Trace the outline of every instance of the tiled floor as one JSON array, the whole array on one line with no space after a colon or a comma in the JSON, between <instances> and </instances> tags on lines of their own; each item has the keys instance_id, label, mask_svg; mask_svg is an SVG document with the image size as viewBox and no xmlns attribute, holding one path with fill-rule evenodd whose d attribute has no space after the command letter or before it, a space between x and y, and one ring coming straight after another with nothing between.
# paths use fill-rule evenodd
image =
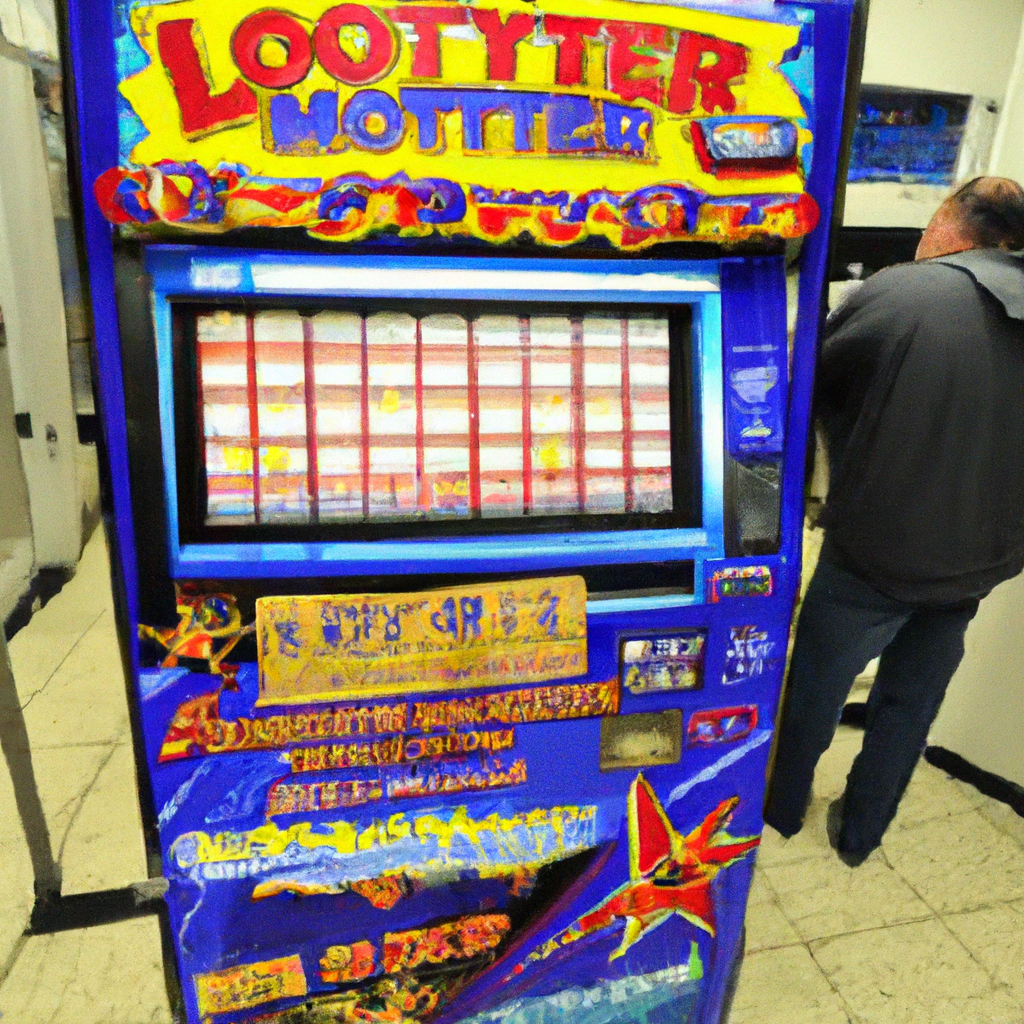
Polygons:
<instances>
[{"instance_id":1,"label":"tiled floor","mask_svg":"<svg viewBox=\"0 0 1024 1024\"><path fill-rule=\"evenodd\" d=\"M854 872L842 865L826 845L823 818L828 800L839 794L861 734L842 727L819 769L808 827L787 843L769 831L762 845L748 915L748 951L731 1020L739 1024L1024 1024L1024 818L922 762L883 848ZM11 642L11 654L30 734L41 793L68 893L122 886L146 877L123 681L117 651L103 538L98 532L89 544L77 575ZM0 767L0 1012L3 1024L160 1024L171 1021L164 991L158 925L154 918L48 936L23 938L32 900L32 879L7 774ZM811 554L820 534L807 537Z\"/></svg>"}]
</instances>

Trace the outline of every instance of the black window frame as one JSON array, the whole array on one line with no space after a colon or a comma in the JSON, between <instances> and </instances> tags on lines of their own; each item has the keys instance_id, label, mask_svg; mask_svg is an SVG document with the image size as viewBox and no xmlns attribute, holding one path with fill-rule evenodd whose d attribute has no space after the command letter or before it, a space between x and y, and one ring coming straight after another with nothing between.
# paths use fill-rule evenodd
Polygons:
<instances>
[{"instance_id":1,"label":"black window frame","mask_svg":"<svg viewBox=\"0 0 1024 1024\"><path fill-rule=\"evenodd\" d=\"M590 297L569 296L557 302L478 299L364 297L326 298L297 295L248 297L186 294L168 296L172 326L173 393L179 545L258 543L332 543L462 537L580 533L702 527L702 441L699 375L695 370L695 320L693 304L600 302ZM351 312L364 317L381 312L403 312L419 317L440 313L454 313L468 318L486 315L570 316L601 315L668 319L670 362L670 414L673 509L669 512L527 514L511 517L460 515L419 521L412 518L324 519L314 522L211 524L206 522L205 442L199 398L197 351L197 320L200 315L223 311L247 315L280 308L308 316L327 311Z\"/></svg>"}]
</instances>

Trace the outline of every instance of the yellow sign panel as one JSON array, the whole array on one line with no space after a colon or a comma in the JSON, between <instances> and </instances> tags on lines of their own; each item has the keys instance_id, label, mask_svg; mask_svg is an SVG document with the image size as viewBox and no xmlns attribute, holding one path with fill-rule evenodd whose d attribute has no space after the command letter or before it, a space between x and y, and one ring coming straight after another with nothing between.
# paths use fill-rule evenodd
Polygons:
<instances>
[{"instance_id":1,"label":"yellow sign panel","mask_svg":"<svg viewBox=\"0 0 1024 1024\"><path fill-rule=\"evenodd\" d=\"M349 242L385 231L413 238L436 234L506 241L527 233L542 243L564 245L595 235L626 249L693 236L723 241L768 234L795 238L814 227L818 210L804 191L804 156L812 139L805 104L814 49L792 9L756 20L666 4L603 0L438 0L418 5L381 0L331 5L331 0L293 0L280 9L260 0L183 0L132 6L119 56L120 91L139 120L122 117L122 164L97 180L96 193L105 214L115 222L143 225L163 222L205 232L242 226L305 226L322 238Z\"/></svg>"},{"instance_id":2,"label":"yellow sign panel","mask_svg":"<svg viewBox=\"0 0 1024 1024\"><path fill-rule=\"evenodd\" d=\"M261 704L299 703L407 694L433 690L455 690L568 678L587 673L586 588L582 577L557 577L394 595L297 596L261 598L256 605Z\"/></svg>"},{"instance_id":3,"label":"yellow sign panel","mask_svg":"<svg viewBox=\"0 0 1024 1024\"><path fill-rule=\"evenodd\" d=\"M262 962L240 965L218 971L195 975L193 979L195 986L199 1012L203 1016L248 1008L287 997L301 997L307 995L307 984L300 958L298 954Z\"/></svg>"}]
</instances>

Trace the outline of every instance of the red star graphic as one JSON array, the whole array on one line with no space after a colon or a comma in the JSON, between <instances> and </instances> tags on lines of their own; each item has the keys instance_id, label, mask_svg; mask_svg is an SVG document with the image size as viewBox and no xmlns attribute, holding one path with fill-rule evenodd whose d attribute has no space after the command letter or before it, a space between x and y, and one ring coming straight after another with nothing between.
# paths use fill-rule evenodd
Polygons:
<instances>
[{"instance_id":1,"label":"red star graphic","mask_svg":"<svg viewBox=\"0 0 1024 1024\"><path fill-rule=\"evenodd\" d=\"M724 831L738 804L738 796L724 801L684 838L673 827L651 787L641 774L633 781L628 798L628 821L630 848L630 880L566 930L530 955L527 962L546 958L558 948L624 921L625 929L621 945L611 954L610 961L623 955L631 946L676 914L713 936L715 932L715 913L710 887L716 873L741 859L761 842L759 837L734 838Z\"/></svg>"}]
</instances>

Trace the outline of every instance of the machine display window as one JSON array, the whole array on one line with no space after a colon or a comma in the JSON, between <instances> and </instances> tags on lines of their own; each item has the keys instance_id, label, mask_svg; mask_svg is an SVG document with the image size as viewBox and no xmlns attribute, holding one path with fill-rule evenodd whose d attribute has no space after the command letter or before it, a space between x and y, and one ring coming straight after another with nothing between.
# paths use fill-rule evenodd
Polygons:
<instances>
[{"instance_id":1,"label":"machine display window","mask_svg":"<svg viewBox=\"0 0 1024 1024\"><path fill-rule=\"evenodd\" d=\"M178 350L179 489L188 522L199 535L325 535L395 536L461 523L485 530L564 528L566 518L613 528L636 524L671 527L694 525L693 474L698 457L693 441L689 307L596 309L554 308L519 310L464 304L406 306L396 302L388 307L308 309L177 306Z\"/></svg>"}]
</instances>

